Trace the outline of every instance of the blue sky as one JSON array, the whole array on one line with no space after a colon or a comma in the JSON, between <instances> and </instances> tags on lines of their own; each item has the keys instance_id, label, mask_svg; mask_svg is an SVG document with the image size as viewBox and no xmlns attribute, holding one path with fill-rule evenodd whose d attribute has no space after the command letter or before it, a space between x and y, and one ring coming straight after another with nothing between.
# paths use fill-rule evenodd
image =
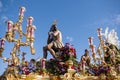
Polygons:
<instances>
[{"instance_id":1,"label":"blue sky","mask_svg":"<svg viewBox=\"0 0 120 80\"><path fill-rule=\"evenodd\" d=\"M103 28L103 32L107 26L108 27L111 29L115 29L118 33L118 37L120 37L120 0L0 0L0 33L1 31L0 37L4 37L6 29L5 21L7 20L11 20L15 23L18 19L19 8L20 6L24 6L26 7L26 11L24 15L24 17L25 17L22 25L23 29L23 32L25 32L26 24L26 18L29 16L33 16L34 18L34 22L32 23L36 26L37 30L35 32L35 37L36 37L34 46L35 44L36 53L35 55L31 55L29 48L30 47L23 47L21 48L21 52L25 52L27 53L26 58L26 60L30 60L32 58L36 58L34 59L41 58L42 58L43 54L42 48L45 44L46 45L47 36L49 36L47 34L53 21L56 19L58 20L58 24L57 25L61 32L62 32L63 38L63 43L69 42L72 44L73 44L77 51L77 58L78 62L80 58L84 53L84 49L89 49L88 42L88 38L89 36L93 36L94 38L94 44L97 45L98 45L97 31L96 31L99 27ZM8 58L8 57L12 57L9 55L14 43L10 43L6 42L5 45L5 50L3 53L4 56ZM0 64L2 65L0 69L0 73L1 75L7 66L7 63L3 63L3 62L0 58ZM48 59L53 57L49 54Z\"/></svg>"}]
</instances>

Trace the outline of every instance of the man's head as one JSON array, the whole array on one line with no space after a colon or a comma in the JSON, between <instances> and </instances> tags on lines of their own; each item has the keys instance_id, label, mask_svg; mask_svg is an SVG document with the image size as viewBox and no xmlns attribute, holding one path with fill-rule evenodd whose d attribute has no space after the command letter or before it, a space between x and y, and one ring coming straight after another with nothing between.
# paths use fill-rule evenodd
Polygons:
<instances>
[{"instance_id":1,"label":"man's head","mask_svg":"<svg viewBox=\"0 0 120 80\"><path fill-rule=\"evenodd\" d=\"M56 31L57 29L57 28L56 24L52 24L51 29L50 27L50 31Z\"/></svg>"},{"instance_id":2,"label":"man's head","mask_svg":"<svg viewBox=\"0 0 120 80\"><path fill-rule=\"evenodd\" d=\"M54 31L53 32L57 30L57 20L54 20L54 21L50 29L50 31Z\"/></svg>"},{"instance_id":3,"label":"man's head","mask_svg":"<svg viewBox=\"0 0 120 80\"><path fill-rule=\"evenodd\" d=\"M89 54L89 52L86 48L85 50L85 54L83 55L88 56Z\"/></svg>"}]
</instances>

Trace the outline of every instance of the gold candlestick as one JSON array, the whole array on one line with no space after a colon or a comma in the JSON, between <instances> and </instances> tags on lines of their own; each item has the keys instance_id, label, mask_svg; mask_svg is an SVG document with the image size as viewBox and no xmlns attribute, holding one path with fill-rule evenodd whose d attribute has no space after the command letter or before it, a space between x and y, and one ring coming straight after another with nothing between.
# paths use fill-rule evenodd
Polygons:
<instances>
[{"instance_id":1,"label":"gold candlestick","mask_svg":"<svg viewBox=\"0 0 120 80\"><path fill-rule=\"evenodd\" d=\"M96 62L96 58L95 45L93 43L93 37L89 37L88 39L90 50L91 48L92 55L94 62Z\"/></svg>"},{"instance_id":2,"label":"gold candlestick","mask_svg":"<svg viewBox=\"0 0 120 80\"><path fill-rule=\"evenodd\" d=\"M29 18L28 16L28 22L29 20L28 25L30 29L26 31L30 32L27 34L24 34L22 30L22 24L24 16L24 12L26 11L25 7L20 7L19 17L18 21L14 23L10 20L6 21L7 27L7 31L5 37L8 42L10 42L14 43L14 46L11 52L12 57L12 61L14 65L18 65L19 63L19 56L18 58L17 53L20 53L20 47L23 46L29 46L31 50L31 53L34 54L35 54L35 50L33 46L34 46L34 30L36 29L34 25L32 25L33 19L34 18L30 16ZM2 53L4 49L3 46L4 48L3 42L2 40L0 52L0 56L2 56ZM26 40L28 40L26 42L22 42L23 35L24 36L26 36ZM15 33L16 30L18 33L18 39L15 39L16 34ZM29 34L29 36L27 35Z\"/></svg>"}]
</instances>

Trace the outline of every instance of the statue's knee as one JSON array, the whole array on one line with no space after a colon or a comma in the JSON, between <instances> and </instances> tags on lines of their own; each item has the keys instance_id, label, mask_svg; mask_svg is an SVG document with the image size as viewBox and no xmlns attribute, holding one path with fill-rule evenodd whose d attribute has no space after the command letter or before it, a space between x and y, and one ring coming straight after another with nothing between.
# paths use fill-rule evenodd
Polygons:
<instances>
[{"instance_id":1,"label":"statue's knee","mask_svg":"<svg viewBox=\"0 0 120 80\"><path fill-rule=\"evenodd\" d=\"M47 49L50 50L52 48L49 46L47 46Z\"/></svg>"},{"instance_id":2,"label":"statue's knee","mask_svg":"<svg viewBox=\"0 0 120 80\"><path fill-rule=\"evenodd\" d=\"M50 50L51 48L51 47L47 45L48 46L44 46L43 49L44 50Z\"/></svg>"}]
</instances>

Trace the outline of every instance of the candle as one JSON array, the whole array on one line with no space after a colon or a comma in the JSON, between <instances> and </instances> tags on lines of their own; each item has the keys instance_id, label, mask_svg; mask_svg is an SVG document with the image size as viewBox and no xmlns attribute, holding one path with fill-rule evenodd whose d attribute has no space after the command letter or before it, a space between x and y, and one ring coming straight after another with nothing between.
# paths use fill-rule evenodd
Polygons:
<instances>
[{"instance_id":1,"label":"candle","mask_svg":"<svg viewBox=\"0 0 120 80\"><path fill-rule=\"evenodd\" d=\"M25 7L20 7L20 16L24 16L24 12L26 11Z\"/></svg>"},{"instance_id":2,"label":"candle","mask_svg":"<svg viewBox=\"0 0 120 80\"><path fill-rule=\"evenodd\" d=\"M42 68L45 69L45 63L46 59L42 58L41 61Z\"/></svg>"},{"instance_id":3,"label":"candle","mask_svg":"<svg viewBox=\"0 0 120 80\"><path fill-rule=\"evenodd\" d=\"M95 45L93 45L93 53L95 53Z\"/></svg>"},{"instance_id":4,"label":"candle","mask_svg":"<svg viewBox=\"0 0 120 80\"><path fill-rule=\"evenodd\" d=\"M93 37L90 37L88 38L89 44L90 45L94 44L93 43Z\"/></svg>"},{"instance_id":5,"label":"candle","mask_svg":"<svg viewBox=\"0 0 120 80\"><path fill-rule=\"evenodd\" d=\"M7 22L7 30L8 32L12 32L13 26L13 22L9 20Z\"/></svg>"},{"instance_id":6,"label":"candle","mask_svg":"<svg viewBox=\"0 0 120 80\"><path fill-rule=\"evenodd\" d=\"M102 28L98 28L97 31L98 32L98 36L102 36L101 35Z\"/></svg>"},{"instance_id":7,"label":"candle","mask_svg":"<svg viewBox=\"0 0 120 80\"><path fill-rule=\"evenodd\" d=\"M31 16L30 16L27 18L28 26L32 26L32 25L34 18Z\"/></svg>"},{"instance_id":8,"label":"candle","mask_svg":"<svg viewBox=\"0 0 120 80\"><path fill-rule=\"evenodd\" d=\"M95 53L95 45L93 45L93 47L91 49L92 53Z\"/></svg>"},{"instance_id":9,"label":"candle","mask_svg":"<svg viewBox=\"0 0 120 80\"><path fill-rule=\"evenodd\" d=\"M36 28L34 25L32 27L31 25L30 32L30 37L34 38L34 32Z\"/></svg>"},{"instance_id":10,"label":"candle","mask_svg":"<svg viewBox=\"0 0 120 80\"><path fill-rule=\"evenodd\" d=\"M27 37L30 37L30 28L31 27L27 26Z\"/></svg>"},{"instance_id":11,"label":"candle","mask_svg":"<svg viewBox=\"0 0 120 80\"><path fill-rule=\"evenodd\" d=\"M0 47L3 48L4 48L5 39L3 38L1 38L0 41Z\"/></svg>"}]
</instances>

